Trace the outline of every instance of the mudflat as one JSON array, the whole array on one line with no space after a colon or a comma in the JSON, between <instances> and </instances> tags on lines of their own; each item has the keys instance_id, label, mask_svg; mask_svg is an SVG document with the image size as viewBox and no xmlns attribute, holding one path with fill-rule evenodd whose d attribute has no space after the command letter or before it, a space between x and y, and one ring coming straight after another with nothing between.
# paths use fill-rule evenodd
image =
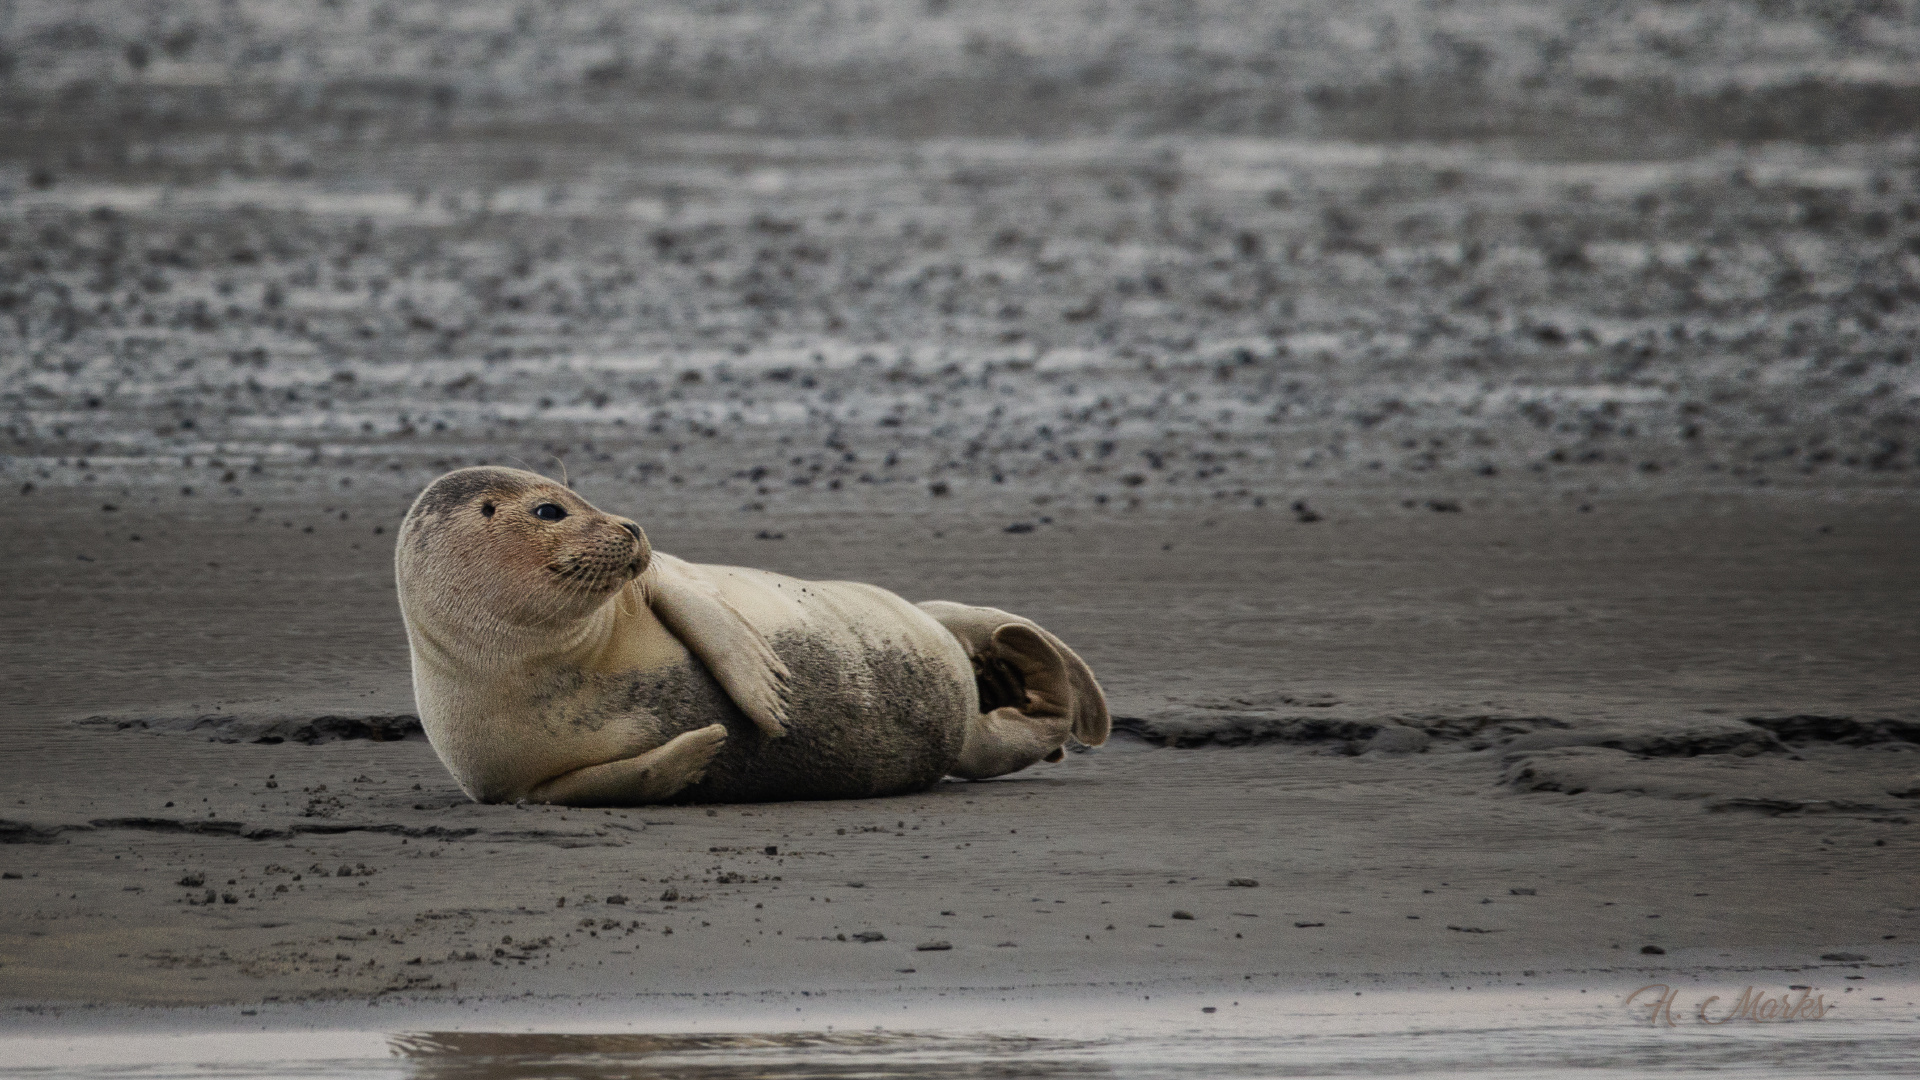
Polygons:
<instances>
[{"instance_id":1,"label":"mudflat","mask_svg":"<svg viewBox=\"0 0 1920 1080\"><path fill-rule=\"evenodd\" d=\"M840 1050L944 1059L948 1071L1121 1076L1629 1071L1913 1073L1915 811L1920 809L1920 487L1920 176L1912 5L1352 4L654 4L577 0L565 5L6 4L0 22L0 844L0 1070L278 1069L285 1075L623 1074L671 1059L711 1074L883 1071ZM441 471L492 462L557 474L676 554L1008 608L1059 632L1102 676L1119 719L1110 744L1012 777L887 800L587 811L468 803L419 734L391 573L393 535L410 500ZM1759 1015L1753 994L1823 1024L1693 1026L1694 1003ZM1676 1032L1636 989L1675 993Z\"/></svg>"},{"instance_id":2,"label":"mudflat","mask_svg":"<svg viewBox=\"0 0 1920 1080\"><path fill-rule=\"evenodd\" d=\"M1196 512L1063 509L1019 532L980 506L926 513L648 513L632 491L587 489L599 504L636 514L657 547L686 558L877 582L909 597L993 604L1037 618L1085 655L1110 692L1119 730L1109 745L1007 778L886 800L597 810L477 805L463 798L416 729L389 563L403 489L357 494L350 513L297 497L192 501L128 490L110 511L71 494L9 496L0 613L10 654L0 713L10 746L0 765L0 993L18 1019L63 1004L246 1004L359 999L438 1002L706 993L1301 985L1317 981L1573 980L1598 986L1788 970L1856 1001L1887 980L1910 982L1920 916L1911 888L1920 804L1920 561L1912 557L1920 510L1900 491L1462 497L1442 505L1348 490L1307 515L1275 506Z\"/></svg>"}]
</instances>

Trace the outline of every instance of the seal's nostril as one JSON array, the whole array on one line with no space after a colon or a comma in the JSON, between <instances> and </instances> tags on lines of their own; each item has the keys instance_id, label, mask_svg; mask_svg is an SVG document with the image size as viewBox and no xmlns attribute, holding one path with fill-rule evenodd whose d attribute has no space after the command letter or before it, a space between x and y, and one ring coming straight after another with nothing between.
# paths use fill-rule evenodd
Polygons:
<instances>
[{"instance_id":1,"label":"seal's nostril","mask_svg":"<svg viewBox=\"0 0 1920 1080\"><path fill-rule=\"evenodd\" d=\"M636 540L640 538L641 532L637 524L630 522L621 522L621 527L634 537Z\"/></svg>"}]
</instances>

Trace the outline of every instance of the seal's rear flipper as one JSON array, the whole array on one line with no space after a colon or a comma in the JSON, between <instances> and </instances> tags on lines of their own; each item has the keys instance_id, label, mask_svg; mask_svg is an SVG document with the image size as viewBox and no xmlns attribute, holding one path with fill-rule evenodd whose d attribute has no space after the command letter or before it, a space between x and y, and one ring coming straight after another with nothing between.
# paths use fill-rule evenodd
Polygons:
<instances>
[{"instance_id":1,"label":"seal's rear flipper","mask_svg":"<svg viewBox=\"0 0 1920 1080\"><path fill-rule=\"evenodd\" d=\"M686 563L657 551L642 581L650 609L687 649L699 658L737 706L768 737L784 737L788 670L766 640L712 585L689 572Z\"/></svg>"},{"instance_id":2,"label":"seal's rear flipper","mask_svg":"<svg viewBox=\"0 0 1920 1080\"><path fill-rule=\"evenodd\" d=\"M1072 689L1074 706L1071 711L1073 737L1086 746L1101 746L1108 740L1111 730L1111 715L1102 689L1087 664L1063 642L1043 628L1034 626L1054 647L1064 662Z\"/></svg>"},{"instance_id":3,"label":"seal's rear flipper","mask_svg":"<svg viewBox=\"0 0 1920 1080\"><path fill-rule=\"evenodd\" d=\"M951 773L974 780L1014 772L1040 760L1059 761L1069 736L1090 746L1105 743L1112 725L1103 692L1085 662L1056 637L1029 620L996 609L941 602L919 604L959 640L973 662L982 713L969 723L960 758Z\"/></svg>"}]
</instances>

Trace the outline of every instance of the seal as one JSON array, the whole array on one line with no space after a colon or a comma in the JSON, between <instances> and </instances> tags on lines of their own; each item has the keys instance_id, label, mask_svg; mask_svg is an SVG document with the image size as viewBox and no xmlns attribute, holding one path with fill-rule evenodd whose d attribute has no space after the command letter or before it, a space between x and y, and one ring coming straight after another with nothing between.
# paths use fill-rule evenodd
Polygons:
<instances>
[{"instance_id":1,"label":"seal","mask_svg":"<svg viewBox=\"0 0 1920 1080\"><path fill-rule=\"evenodd\" d=\"M1068 739L1099 746L1111 731L1105 698L1089 667L1061 641L1033 622L995 609L938 601L915 605L886 590L858 582L801 580L757 569L690 563L652 549L637 522L601 511L567 487L531 471L477 466L445 474L419 494L399 531L395 566L420 718L435 752L469 796L482 802L530 801L589 806L873 797L921 790L949 775L981 780L1061 758Z\"/></svg>"}]
</instances>

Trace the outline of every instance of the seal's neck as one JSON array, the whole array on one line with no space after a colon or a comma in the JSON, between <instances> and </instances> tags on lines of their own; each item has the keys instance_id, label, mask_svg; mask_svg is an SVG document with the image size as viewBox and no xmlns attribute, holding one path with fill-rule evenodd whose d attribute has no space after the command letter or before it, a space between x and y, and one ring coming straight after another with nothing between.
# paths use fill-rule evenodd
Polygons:
<instances>
[{"instance_id":1,"label":"seal's neck","mask_svg":"<svg viewBox=\"0 0 1920 1080\"><path fill-rule=\"evenodd\" d=\"M688 650L656 614L650 604L649 588L657 572L651 566L570 631L564 648L555 638L553 651L546 654L549 662L571 665L585 671L608 672L650 669L684 661Z\"/></svg>"},{"instance_id":2,"label":"seal's neck","mask_svg":"<svg viewBox=\"0 0 1920 1080\"><path fill-rule=\"evenodd\" d=\"M589 670L605 670L614 666L613 658L621 652L624 640L648 623L658 624L636 582L630 582L586 616L571 626L542 635L538 650L528 655L527 659L542 666L556 665Z\"/></svg>"},{"instance_id":3,"label":"seal's neck","mask_svg":"<svg viewBox=\"0 0 1920 1080\"><path fill-rule=\"evenodd\" d=\"M471 612L445 619L408 619L417 655L437 667L454 670L495 669L510 665L604 671L641 666L673 636L651 611L642 581L629 583L585 615L569 623L527 627L507 624Z\"/></svg>"}]
</instances>

